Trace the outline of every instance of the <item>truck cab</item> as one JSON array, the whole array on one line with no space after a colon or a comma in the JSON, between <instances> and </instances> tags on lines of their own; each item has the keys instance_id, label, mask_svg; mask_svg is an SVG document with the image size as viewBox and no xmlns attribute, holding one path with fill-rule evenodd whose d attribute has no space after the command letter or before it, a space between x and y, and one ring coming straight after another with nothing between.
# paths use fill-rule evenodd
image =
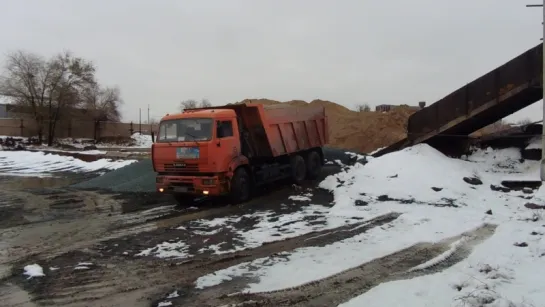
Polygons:
<instances>
[{"instance_id":1,"label":"truck cab","mask_svg":"<svg viewBox=\"0 0 545 307\"><path fill-rule=\"evenodd\" d=\"M239 128L235 111L230 109L199 109L185 111L184 113L166 116L161 120L156 140L152 147L152 159L154 169L157 173L156 182L157 191L173 193L180 197L184 196L188 198L205 195L216 196L227 194L229 190L228 173L231 162L241 154L240 145Z\"/></svg>"}]
</instances>

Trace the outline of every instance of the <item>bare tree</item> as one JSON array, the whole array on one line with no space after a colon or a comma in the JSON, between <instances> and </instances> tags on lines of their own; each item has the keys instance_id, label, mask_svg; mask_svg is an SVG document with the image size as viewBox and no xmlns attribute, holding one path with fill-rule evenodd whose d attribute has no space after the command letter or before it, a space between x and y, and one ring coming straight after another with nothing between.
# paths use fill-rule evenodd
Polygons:
<instances>
[{"instance_id":1,"label":"bare tree","mask_svg":"<svg viewBox=\"0 0 545 307\"><path fill-rule=\"evenodd\" d=\"M121 118L120 106L123 102L121 98L120 89L117 87L101 87L98 83L93 83L82 90L81 94L82 96L83 107L89 112L95 121L108 121L119 122Z\"/></svg>"},{"instance_id":2,"label":"bare tree","mask_svg":"<svg viewBox=\"0 0 545 307\"><path fill-rule=\"evenodd\" d=\"M52 145L55 135L56 125L63 113L78 106L81 101L80 96L81 90L90 84L95 83L94 77L95 69L93 64L68 52L61 53L48 60L34 54L22 51L18 51L7 55L5 74L0 81L0 95L7 97L17 108L30 109L37 124L39 141L42 141L46 120L48 127L48 145Z\"/></svg>"},{"instance_id":3,"label":"bare tree","mask_svg":"<svg viewBox=\"0 0 545 307\"><path fill-rule=\"evenodd\" d=\"M210 107L213 105L206 99L202 99L200 102L196 100L192 99L187 99L189 100L185 100L180 103L180 110L182 111L190 109L202 108L205 107Z\"/></svg>"},{"instance_id":4,"label":"bare tree","mask_svg":"<svg viewBox=\"0 0 545 307\"><path fill-rule=\"evenodd\" d=\"M197 108L198 104L199 103L195 100L193 99L189 99L187 100L181 101L180 106L180 110L183 111L187 109L193 109Z\"/></svg>"},{"instance_id":5,"label":"bare tree","mask_svg":"<svg viewBox=\"0 0 545 307\"><path fill-rule=\"evenodd\" d=\"M45 111L45 107L50 95L49 88L54 79L53 69L52 65L48 65L43 58L35 54L18 51L8 55L5 66L5 74L0 80L0 95L4 96L10 102L16 105L15 111L24 111L21 109L30 109L37 125L37 130L39 141L43 140L44 121L46 116Z\"/></svg>"},{"instance_id":6,"label":"bare tree","mask_svg":"<svg viewBox=\"0 0 545 307\"><path fill-rule=\"evenodd\" d=\"M92 63L81 58L72 56L68 51L58 55L49 61L48 65L52 65L54 78L50 86L50 94L47 102L48 112L48 146L52 145L55 135L56 124L61 117L61 112L65 112L77 107L81 102L80 95L81 91L91 84L95 83L94 75L96 70Z\"/></svg>"},{"instance_id":7,"label":"bare tree","mask_svg":"<svg viewBox=\"0 0 545 307\"><path fill-rule=\"evenodd\" d=\"M102 87L96 83L91 83L81 91L83 108L89 113L94 122L94 139L97 140L99 132L100 122L103 121L108 121L119 122L121 118L120 106L123 102L121 98L119 87Z\"/></svg>"},{"instance_id":8,"label":"bare tree","mask_svg":"<svg viewBox=\"0 0 545 307\"><path fill-rule=\"evenodd\" d=\"M370 106L368 105L370 104L364 103L366 104L361 104L357 106L358 113L359 112L370 112L371 110Z\"/></svg>"},{"instance_id":9,"label":"bare tree","mask_svg":"<svg viewBox=\"0 0 545 307\"><path fill-rule=\"evenodd\" d=\"M212 107L212 103L207 99L202 99L200 103L200 107Z\"/></svg>"}]
</instances>

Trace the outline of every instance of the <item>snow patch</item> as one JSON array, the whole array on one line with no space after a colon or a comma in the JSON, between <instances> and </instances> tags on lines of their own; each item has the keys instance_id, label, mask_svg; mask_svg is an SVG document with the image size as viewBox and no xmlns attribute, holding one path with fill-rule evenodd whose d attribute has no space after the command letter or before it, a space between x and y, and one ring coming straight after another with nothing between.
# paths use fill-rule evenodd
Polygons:
<instances>
[{"instance_id":1,"label":"snow patch","mask_svg":"<svg viewBox=\"0 0 545 307\"><path fill-rule=\"evenodd\" d=\"M189 246L185 242L179 241L181 242L163 242L151 248L146 249L135 255L136 256L154 256L160 258L185 258L189 256L188 249L189 251Z\"/></svg>"},{"instance_id":2,"label":"snow patch","mask_svg":"<svg viewBox=\"0 0 545 307\"><path fill-rule=\"evenodd\" d=\"M108 159L101 159L91 162L86 162L76 158L67 156L63 156L52 154L46 154L42 152L18 151L0 151L0 173L7 175L25 175L30 176L43 175L49 173L65 171L84 172L89 172L103 170L114 170L128 165L138 161L136 160L125 160L115 161Z\"/></svg>"},{"instance_id":3,"label":"snow patch","mask_svg":"<svg viewBox=\"0 0 545 307\"><path fill-rule=\"evenodd\" d=\"M525 149L527 150L536 149L542 149L542 144L541 137L534 137L536 138L532 138L528 143L528 144Z\"/></svg>"},{"instance_id":4,"label":"snow patch","mask_svg":"<svg viewBox=\"0 0 545 307\"><path fill-rule=\"evenodd\" d=\"M288 199L295 201L302 202L310 202L311 200L312 194L310 193L306 193L302 195L293 195L288 197Z\"/></svg>"},{"instance_id":5,"label":"snow patch","mask_svg":"<svg viewBox=\"0 0 545 307\"><path fill-rule=\"evenodd\" d=\"M147 135L141 134L137 132L138 133L135 133L130 137L134 140L135 144L135 145L131 147L145 148L151 148L151 147L153 143L151 136L152 135Z\"/></svg>"},{"instance_id":6,"label":"snow patch","mask_svg":"<svg viewBox=\"0 0 545 307\"><path fill-rule=\"evenodd\" d=\"M24 268L24 275L28 276L27 280L35 277L41 277L45 276L43 269L40 265L36 264L32 264L30 265L26 265Z\"/></svg>"},{"instance_id":7,"label":"snow patch","mask_svg":"<svg viewBox=\"0 0 545 307\"><path fill-rule=\"evenodd\" d=\"M331 208L323 208L328 222L336 219L362 217L369 219L390 212L403 213L396 220L353 237L322 247L299 248L289 253L254 260L203 276L196 281L196 287L200 289L241 277L247 278L250 282L242 292L257 292L284 289L324 278L411 246L419 242L435 242L462 234L488 223L499 225L492 237L476 246L468 258L438 273L410 279L384 283L340 306L450 306L457 303L473 306L483 305L490 306L536 306L545 301L545 289L541 285L540 268L545 265L545 228L541 227L545 218L544 209L531 210L523 206L528 202L545 204L545 186L536 191L492 190L493 185L501 186L503 180L539 180L539 161L521 161L520 150L513 148L498 150L477 150L462 159L449 158L427 145L422 144L370 160L365 166L358 163L326 178L319 186L334 193L335 205ZM463 237L450 245L446 252L413 268L408 272L431 268L452 256L468 238ZM358 206L358 201L366 204Z\"/></svg>"}]
</instances>

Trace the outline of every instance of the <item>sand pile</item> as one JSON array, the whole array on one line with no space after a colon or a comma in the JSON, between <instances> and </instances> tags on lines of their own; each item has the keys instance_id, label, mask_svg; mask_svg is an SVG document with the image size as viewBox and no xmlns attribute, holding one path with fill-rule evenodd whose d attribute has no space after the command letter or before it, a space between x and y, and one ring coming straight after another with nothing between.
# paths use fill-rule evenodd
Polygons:
<instances>
[{"instance_id":1,"label":"sand pile","mask_svg":"<svg viewBox=\"0 0 545 307\"><path fill-rule=\"evenodd\" d=\"M353 111L345 107L329 101L319 100L314 100L309 103L301 100L296 100L284 102L280 102L266 99L247 99L237 103L253 104L258 103L268 105L282 103L297 106L320 105L325 107L328 118L329 126L330 142L329 146L350 150L368 153L380 148L390 145L402 139L406 136L406 129L408 117L416 111L406 106L397 107L386 113L372 112L359 112Z\"/></svg>"}]
</instances>

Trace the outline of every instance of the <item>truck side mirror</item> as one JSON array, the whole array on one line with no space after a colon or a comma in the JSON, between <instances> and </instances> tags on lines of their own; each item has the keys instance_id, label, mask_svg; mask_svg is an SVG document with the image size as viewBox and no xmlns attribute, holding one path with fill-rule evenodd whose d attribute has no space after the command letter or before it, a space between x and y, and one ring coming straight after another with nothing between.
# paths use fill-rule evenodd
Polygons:
<instances>
[{"instance_id":1,"label":"truck side mirror","mask_svg":"<svg viewBox=\"0 0 545 307\"><path fill-rule=\"evenodd\" d=\"M155 136L153 130L151 133L151 137L152 143L155 143Z\"/></svg>"}]
</instances>

